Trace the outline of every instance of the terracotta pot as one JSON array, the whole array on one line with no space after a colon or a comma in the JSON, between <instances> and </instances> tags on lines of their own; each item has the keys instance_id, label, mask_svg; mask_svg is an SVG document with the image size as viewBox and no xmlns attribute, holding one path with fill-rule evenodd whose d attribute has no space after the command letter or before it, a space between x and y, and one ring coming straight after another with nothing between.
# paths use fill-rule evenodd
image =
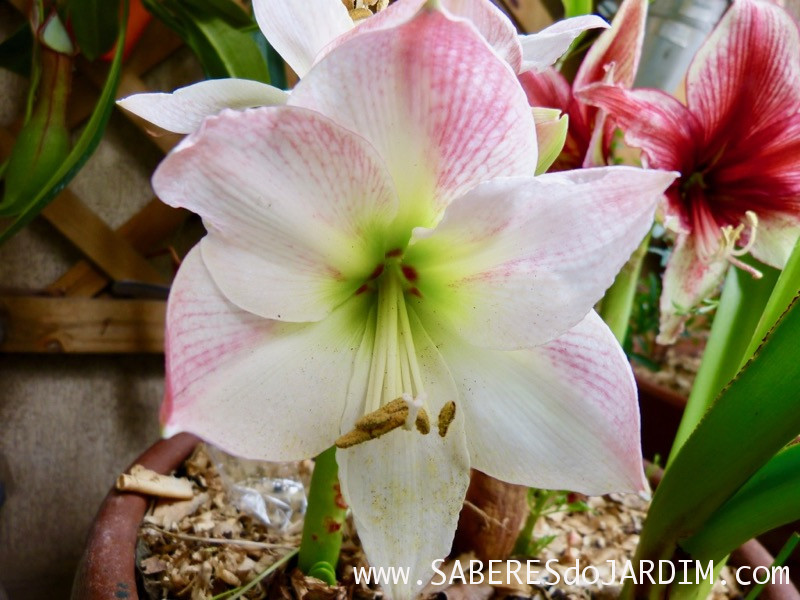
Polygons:
<instances>
[{"instance_id":1,"label":"terracotta pot","mask_svg":"<svg viewBox=\"0 0 800 600\"><path fill-rule=\"evenodd\" d=\"M131 600L139 598L136 582L134 559L139 527L150 499L144 495L118 492L113 488L103 501L88 535L87 543L76 573L71 596L71 600ZM166 474L177 468L191 453L200 440L192 435L183 433L166 440L158 441L133 462L158 472Z\"/></svg>"},{"instance_id":2,"label":"terracotta pot","mask_svg":"<svg viewBox=\"0 0 800 600\"><path fill-rule=\"evenodd\" d=\"M113 488L105 498L90 530L86 546L77 571L72 590L71 600L134 600L139 598L136 581L134 558L139 527L148 505L149 499L143 495L117 492ZM190 454L199 440L190 434L180 434L170 439L158 441L132 463L142 465L157 472L166 474L178 468ZM762 545L752 540L733 553L732 560L736 565L763 566L770 567L773 558ZM792 584L782 585L767 585L760 597L767 600L800 600L800 593Z\"/></svg>"}]
</instances>

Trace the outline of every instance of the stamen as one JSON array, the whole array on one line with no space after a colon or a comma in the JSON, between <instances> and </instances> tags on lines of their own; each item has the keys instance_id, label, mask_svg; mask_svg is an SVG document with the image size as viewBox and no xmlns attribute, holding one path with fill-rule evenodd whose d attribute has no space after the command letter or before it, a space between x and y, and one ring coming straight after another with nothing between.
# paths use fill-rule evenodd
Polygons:
<instances>
[{"instance_id":1,"label":"stamen","mask_svg":"<svg viewBox=\"0 0 800 600\"><path fill-rule=\"evenodd\" d=\"M756 240L758 222L758 218L755 212L748 210L745 214L750 230L747 243L741 248L735 248L730 252L734 256L742 256L750 252ZM741 227L743 229L745 226L741 223L737 230ZM738 238L733 242L738 241Z\"/></svg>"},{"instance_id":2,"label":"stamen","mask_svg":"<svg viewBox=\"0 0 800 600\"><path fill-rule=\"evenodd\" d=\"M735 266L748 273L756 279L760 279L763 274L757 269L745 263L737 258L750 252L755 242L757 233L758 222L758 218L755 212L751 211L746 211L745 216L747 220L749 228L749 233L747 243L743 246L737 249L736 244L747 227L745 224L741 223L735 227L728 225L721 228L722 232L722 240L715 258L724 258Z\"/></svg>"},{"instance_id":3,"label":"stamen","mask_svg":"<svg viewBox=\"0 0 800 600\"><path fill-rule=\"evenodd\" d=\"M423 407L421 399L413 400L407 393L394 400L374 411L365 415L357 420L354 425L354 429L338 438L334 443L338 448L346 449L373 439L376 439L395 429L402 427L409 429L406 425L410 422L415 424L418 431L423 434L427 434L430 430L430 422L427 413ZM413 406L414 417L409 422Z\"/></svg>"},{"instance_id":4,"label":"stamen","mask_svg":"<svg viewBox=\"0 0 800 600\"><path fill-rule=\"evenodd\" d=\"M438 430L440 437L445 437L450 425L454 420L456 412L456 405L454 401L446 402L440 411L438 418Z\"/></svg>"}]
</instances>

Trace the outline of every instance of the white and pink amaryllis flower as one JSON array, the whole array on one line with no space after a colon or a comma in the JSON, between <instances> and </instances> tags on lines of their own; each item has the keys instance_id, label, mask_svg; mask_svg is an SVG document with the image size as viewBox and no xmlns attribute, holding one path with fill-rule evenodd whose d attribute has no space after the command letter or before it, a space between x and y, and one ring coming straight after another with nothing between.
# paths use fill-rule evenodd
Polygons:
<instances>
[{"instance_id":1,"label":"white and pink amaryllis flower","mask_svg":"<svg viewBox=\"0 0 800 600\"><path fill-rule=\"evenodd\" d=\"M687 105L658 90L630 90L598 84L579 93L587 101L608 111L624 130L627 143L641 149L649 167L681 171L681 176L667 192L664 209L666 226L676 232L676 242L664 275L659 342L674 342L692 308L716 290L730 263L754 271L737 258L748 252L763 263L782 269L800 233L800 38L795 21L775 4L758 0L736 0L699 51L688 71L686 82Z\"/></svg>"},{"instance_id":2,"label":"white and pink amaryllis flower","mask_svg":"<svg viewBox=\"0 0 800 600\"><path fill-rule=\"evenodd\" d=\"M601 34L588 51L572 83L553 67L540 70L531 70L521 74L519 78L531 106L557 108L569 117L567 135L563 149L550 170L561 170L604 165L612 163L611 144L615 129L612 122L607 121L605 112L583 102L573 92L594 83L603 82L628 88L632 86L640 58L649 0L624 0L608 29Z\"/></svg>"},{"instance_id":3,"label":"white and pink amaryllis flower","mask_svg":"<svg viewBox=\"0 0 800 600\"><path fill-rule=\"evenodd\" d=\"M398 0L374 16L354 24L341 0L305 0L301 3L282 0L253 0L254 15L264 35L299 77L304 77L315 63L337 46L356 35L405 23L418 12L427 0ZM187 134L196 130L204 118L229 108L241 110L252 107L281 105L287 102L290 93L257 81L231 78L205 81L179 89L172 93L152 93L132 95L117 102L121 107L168 131ZM439 0L442 9L453 17L467 20L481 33L497 53L518 73L533 69L542 69L552 64L566 51L573 40L584 30L608 26L602 18L591 15L563 20L535 34L519 36L510 20L489 0ZM555 141L559 137L555 127L545 125L544 130Z\"/></svg>"},{"instance_id":4,"label":"white and pink amaryllis flower","mask_svg":"<svg viewBox=\"0 0 800 600\"><path fill-rule=\"evenodd\" d=\"M387 589L393 598L409 598L432 574L431 561L448 553L472 467L512 483L593 493L644 490L635 384L627 361L613 335L591 309L649 228L656 203L676 174L621 166L532 177L538 150L532 112L512 70L468 23L426 6L404 25L362 34L335 48L301 79L285 106L226 112L208 118L165 159L154 176L154 188L164 201L200 214L209 233L186 257L175 280L168 305L167 356L168 388L162 414L167 434L189 430L233 453L254 458L289 461L317 455L343 436L364 431L362 417L382 415L397 398L408 416L401 427L336 452L342 487L371 565L410 567L410 581ZM411 426L424 414L432 424L427 435Z\"/></svg>"}]
</instances>

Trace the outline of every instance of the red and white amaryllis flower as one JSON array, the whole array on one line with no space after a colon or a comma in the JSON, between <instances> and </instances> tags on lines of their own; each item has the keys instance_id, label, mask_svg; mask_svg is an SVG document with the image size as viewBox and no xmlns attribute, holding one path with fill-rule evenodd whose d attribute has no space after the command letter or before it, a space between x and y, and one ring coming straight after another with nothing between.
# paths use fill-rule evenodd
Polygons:
<instances>
[{"instance_id":1,"label":"red and white amaryllis flower","mask_svg":"<svg viewBox=\"0 0 800 600\"><path fill-rule=\"evenodd\" d=\"M624 0L610 27L599 36L586 55L571 85L561 73L551 67L539 71L533 70L521 74L519 78L531 106L557 108L569 117L567 136L563 149L553 165L552 170L560 170L609 164L611 142L614 129L612 123L607 123L603 111L584 103L573 92L594 83L603 82L629 88L633 83L641 54L647 12L648 0Z\"/></svg>"},{"instance_id":2,"label":"red and white amaryllis flower","mask_svg":"<svg viewBox=\"0 0 800 600\"><path fill-rule=\"evenodd\" d=\"M608 111L622 128L629 145L641 148L649 166L680 171L681 176L666 193L665 224L678 235L665 273L661 303L661 328L659 342L672 342L681 331L688 312L716 289L730 263L749 269L736 258L747 252L766 264L782 269L800 233L800 42L796 23L785 11L774 4L758 0L736 0L699 51L686 76L687 105L658 90L634 90L598 85L579 93L587 101Z\"/></svg>"},{"instance_id":3,"label":"red and white amaryllis flower","mask_svg":"<svg viewBox=\"0 0 800 600\"><path fill-rule=\"evenodd\" d=\"M305 76L314 64L337 46L356 35L405 23L417 13L427 0L399 0L374 16L354 24L341 0L305 0L301 3L282 0L253 0L254 15L264 35L299 77ZM253 107L286 104L288 92L260 82L232 78L205 81L179 89L172 93L149 93L130 96L117 102L125 109L166 130L178 133L190 133L196 130L204 118L227 108L242 110ZM439 0L442 9L453 17L467 20L481 33L498 54L517 72L544 68L554 63L583 30L608 26L600 17L589 15L561 21L536 34L519 36L510 20L489 0Z\"/></svg>"},{"instance_id":4,"label":"red and white amaryllis flower","mask_svg":"<svg viewBox=\"0 0 800 600\"><path fill-rule=\"evenodd\" d=\"M154 187L164 202L200 213L209 234L187 256L175 280L168 307L167 355L168 391L162 414L167 433L189 430L236 454L275 461L315 456L339 440L340 480L371 564L411 567L410 583L389 586L391 597L409 598L431 574L431 561L448 553L472 467L509 482L544 488L570 489L593 494L644 489L636 392L630 368L615 338L591 309L649 228L656 203L676 174L623 167L598 168L533 177L537 153L534 119L515 75L468 23L426 6L404 25L362 34L333 50L300 81L285 106L227 112L209 118L165 159L154 176ZM405 424L378 437L360 419L394 418L399 400ZM427 435L411 427L423 414L434 423Z\"/></svg>"}]
</instances>

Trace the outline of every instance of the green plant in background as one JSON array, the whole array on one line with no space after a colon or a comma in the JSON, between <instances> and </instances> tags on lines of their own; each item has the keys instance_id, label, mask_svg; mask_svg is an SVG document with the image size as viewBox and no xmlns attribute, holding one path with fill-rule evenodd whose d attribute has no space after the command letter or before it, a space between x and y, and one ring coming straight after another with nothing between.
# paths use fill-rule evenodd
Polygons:
<instances>
[{"instance_id":1,"label":"green plant in background","mask_svg":"<svg viewBox=\"0 0 800 600\"><path fill-rule=\"evenodd\" d=\"M527 499L530 511L515 544L512 554L526 556L537 556L557 537L553 535L545 535L538 538L534 536L535 525L541 517L561 512L573 513L578 512L586 512L590 510L589 506L582 500L570 500L571 493L566 491L529 489Z\"/></svg>"},{"instance_id":2,"label":"green plant in background","mask_svg":"<svg viewBox=\"0 0 800 600\"><path fill-rule=\"evenodd\" d=\"M29 73L30 83L26 113L22 128L9 158L2 167L4 179L0 215L12 220L0 233L0 242L5 241L32 220L69 182L89 158L99 143L112 110L121 68L127 21L128 2L88 2L84 0L68 0L59 6L39 0L32 5L29 23L3 43L1 56L9 56L28 46L31 59ZM91 60L116 42L117 48L98 100L88 122L74 144L70 144L66 121L66 114L74 56L81 51ZM23 72L23 62L17 58L3 64ZM71 24L72 33L65 27L64 22Z\"/></svg>"},{"instance_id":3,"label":"green plant in background","mask_svg":"<svg viewBox=\"0 0 800 600\"><path fill-rule=\"evenodd\" d=\"M32 6L29 21L0 44L0 66L29 77L30 81L26 113L15 145L8 159L0 167L3 180L0 216L11 219L0 233L0 243L13 235L33 219L73 178L95 150L101 139L115 102L125 48L129 7L128 2L97 0L65 0L59 3L37 0ZM282 62L266 41L251 16L232 0L143 0L147 9L179 34L195 53L209 78L237 77L285 87L286 83ZM80 54L89 60L94 60L115 47L99 98L85 127L73 144L66 120L75 57Z\"/></svg>"},{"instance_id":4,"label":"green plant in background","mask_svg":"<svg viewBox=\"0 0 800 600\"><path fill-rule=\"evenodd\" d=\"M269 83L273 80L277 87L285 87L285 76L280 68L270 68L270 64L280 64L251 16L238 5L230 0L142 0L149 11L177 33L198 57L208 79L234 77Z\"/></svg>"}]
</instances>

